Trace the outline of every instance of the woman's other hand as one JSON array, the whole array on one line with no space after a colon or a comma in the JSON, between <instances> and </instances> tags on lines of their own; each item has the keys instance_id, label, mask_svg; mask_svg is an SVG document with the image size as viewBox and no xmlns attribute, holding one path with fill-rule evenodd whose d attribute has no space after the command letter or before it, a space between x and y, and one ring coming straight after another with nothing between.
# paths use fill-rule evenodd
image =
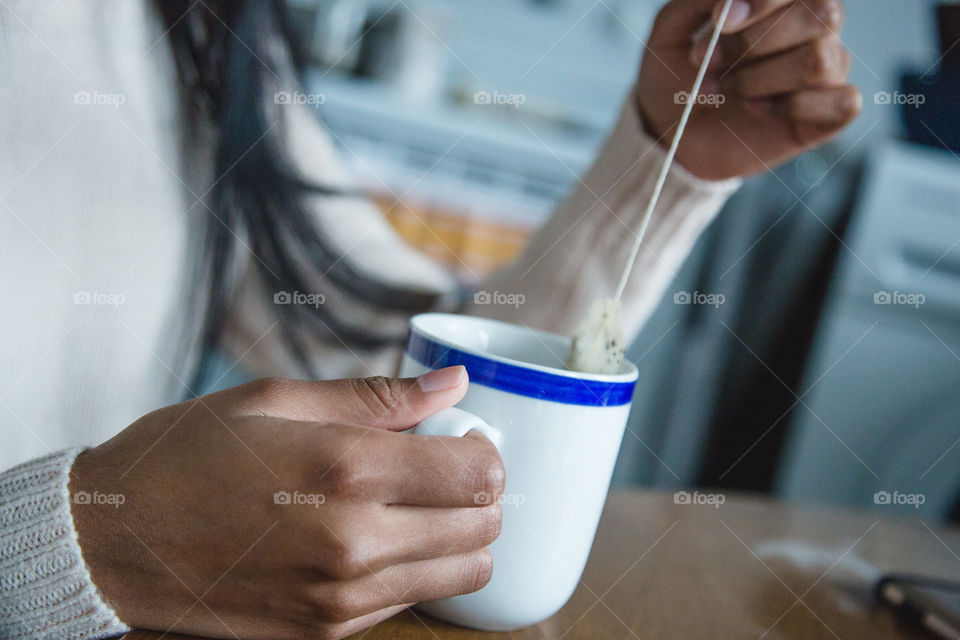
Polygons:
<instances>
[{"instance_id":1,"label":"woman's other hand","mask_svg":"<svg viewBox=\"0 0 960 640\"><path fill-rule=\"evenodd\" d=\"M695 107L677 156L677 162L699 177L712 180L751 175L770 169L833 137L858 116L862 107L862 95L847 82L852 57L839 38L845 14L840 0L735 0L705 80L703 94ZM649 132L668 146L706 50L710 34L699 30L708 21L715 25L723 2L719 0L672 0L663 7L656 19L641 66L638 88L639 107Z\"/></svg>"}]
</instances>

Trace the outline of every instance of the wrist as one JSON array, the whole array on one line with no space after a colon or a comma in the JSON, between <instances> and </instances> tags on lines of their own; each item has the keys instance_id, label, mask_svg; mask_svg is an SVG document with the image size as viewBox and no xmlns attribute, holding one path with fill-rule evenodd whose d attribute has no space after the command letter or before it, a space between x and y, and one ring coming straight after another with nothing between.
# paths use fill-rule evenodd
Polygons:
<instances>
[{"instance_id":1,"label":"wrist","mask_svg":"<svg viewBox=\"0 0 960 640\"><path fill-rule=\"evenodd\" d=\"M130 620L130 613L124 605L122 582L118 559L119 539L123 526L120 513L126 503L126 496L118 487L109 485L107 480L112 474L101 473L96 449L90 449L80 453L73 462L68 486L69 506L78 544L92 581L105 601L113 608L121 619Z\"/></svg>"},{"instance_id":2,"label":"wrist","mask_svg":"<svg viewBox=\"0 0 960 640\"><path fill-rule=\"evenodd\" d=\"M68 488L71 469L79 450L69 449L27 462L0 474L0 531L4 545L4 568L0 576L0 637L5 630L17 636L49 640L67 638L96 638L119 635L129 630L103 600L90 578L89 570L81 554L71 514L71 499Z\"/></svg>"},{"instance_id":3,"label":"wrist","mask_svg":"<svg viewBox=\"0 0 960 640\"><path fill-rule=\"evenodd\" d=\"M667 152L672 144L679 118L672 123L666 119L655 117L657 111L654 105L647 104L643 93L637 90L632 101L643 132L652 139L663 152ZM736 176L720 175L715 168L701 162L695 162L684 153L691 147L690 140L685 137L681 142L673 161L674 168L679 168L694 179L706 182L718 182Z\"/></svg>"},{"instance_id":4,"label":"wrist","mask_svg":"<svg viewBox=\"0 0 960 640\"><path fill-rule=\"evenodd\" d=\"M743 183L737 174L732 175L717 163L695 161L691 156L695 154L702 160L705 154L690 151L694 141L689 138L691 134L688 129L687 137L680 144L671 169L671 175L678 177L684 183L709 192L733 192ZM639 89L639 83L635 87L630 99L628 108L632 109L636 117L638 127L662 155L666 154L672 143L672 130L677 123L660 123L659 119L652 116L656 111Z\"/></svg>"}]
</instances>

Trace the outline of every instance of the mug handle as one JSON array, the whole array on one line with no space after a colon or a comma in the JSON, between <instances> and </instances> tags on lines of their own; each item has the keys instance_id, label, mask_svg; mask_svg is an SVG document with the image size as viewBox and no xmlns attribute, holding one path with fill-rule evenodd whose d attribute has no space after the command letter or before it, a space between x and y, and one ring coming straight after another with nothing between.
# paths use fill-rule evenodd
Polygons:
<instances>
[{"instance_id":1,"label":"mug handle","mask_svg":"<svg viewBox=\"0 0 960 640\"><path fill-rule=\"evenodd\" d=\"M424 419L413 428L412 433L422 435L431 435L461 437L471 430L477 430L490 440L500 452L502 440L502 434L476 415L455 407L451 407L442 410Z\"/></svg>"}]
</instances>

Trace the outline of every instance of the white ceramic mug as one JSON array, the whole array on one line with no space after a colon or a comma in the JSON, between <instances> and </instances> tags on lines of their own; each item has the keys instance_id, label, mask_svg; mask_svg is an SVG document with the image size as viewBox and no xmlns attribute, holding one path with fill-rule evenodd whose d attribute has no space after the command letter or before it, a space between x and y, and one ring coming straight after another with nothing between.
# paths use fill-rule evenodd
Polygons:
<instances>
[{"instance_id":1,"label":"white ceramic mug","mask_svg":"<svg viewBox=\"0 0 960 640\"><path fill-rule=\"evenodd\" d=\"M491 547L494 562L493 577L485 587L472 594L418 604L419 609L441 620L488 631L508 631L537 623L556 613L573 594L584 568L594 538L628 416L638 369L626 361L618 375L600 375L566 371L562 364L570 344L568 338L492 320L451 314L429 313L413 317L400 375L413 376L448 366L465 365L470 379L468 391L457 407L439 412L420 423L413 431L428 435L462 436L474 427L489 437L498 448L506 468L502 533ZM477 495L478 505L490 500L489 496Z\"/></svg>"}]
</instances>

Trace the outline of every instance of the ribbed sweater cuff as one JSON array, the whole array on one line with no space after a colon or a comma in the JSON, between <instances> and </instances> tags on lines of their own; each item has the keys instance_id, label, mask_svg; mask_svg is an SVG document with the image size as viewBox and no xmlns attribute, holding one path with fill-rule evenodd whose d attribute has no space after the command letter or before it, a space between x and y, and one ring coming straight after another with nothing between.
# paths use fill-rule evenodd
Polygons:
<instances>
[{"instance_id":1,"label":"ribbed sweater cuff","mask_svg":"<svg viewBox=\"0 0 960 640\"><path fill-rule=\"evenodd\" d=\"M0 474L0 638L67 640L93 639L121 635L129 630L103 600L94 584L82 556L71 514L68 486L70 468L81 449L70 449L24 463Z\"/></svg>"}]
</instances>

